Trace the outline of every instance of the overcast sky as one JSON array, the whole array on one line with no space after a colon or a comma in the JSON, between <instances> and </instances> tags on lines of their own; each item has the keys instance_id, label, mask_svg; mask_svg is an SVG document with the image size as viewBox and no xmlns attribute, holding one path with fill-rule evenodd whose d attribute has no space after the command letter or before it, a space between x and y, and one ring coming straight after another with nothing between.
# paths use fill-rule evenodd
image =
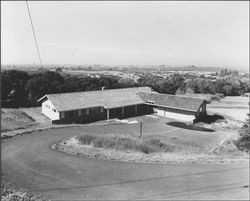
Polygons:
<instances>
[{"instance_id":1,"label":"overcast sky","mask_svg":"<svg viewBox=\"0 0 250 201\"><path fill-rule=\"evenodd\" d=\"M45 1L29 2L29 4L43 63L48 64L115 64L156 65L160 64L171 65L221 66L233 66L237 69L248 71L249 63L249 1L228 1L220 2L188 1L180 2L160 1L156 2L142 1L137 2L127 1L114 2L58 1L53 2ZM1 56L2 64L26 64L39 63L25 1L14 2L10 1L1 2Z\"/></svg>"}]
</instances>

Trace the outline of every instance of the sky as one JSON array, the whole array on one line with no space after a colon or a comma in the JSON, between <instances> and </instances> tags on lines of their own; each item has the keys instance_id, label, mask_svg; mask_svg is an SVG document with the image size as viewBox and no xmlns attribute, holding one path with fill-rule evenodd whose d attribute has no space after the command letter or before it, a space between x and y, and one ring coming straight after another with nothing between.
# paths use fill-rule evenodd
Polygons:
<instances>
[{"instance_id":1,"label":"sky","mask_svg":"<svg viewBox=\"0 0 250 201\"><path fill-rule=\"evenodd\" d=\"M201 66L232 67L238 70L248 71L249 65L249 1L212 1L208 2L202 1L129 1L74 1L28 1L29 5L43 64L66 64L79 65L83 64L128 65L160 65L183 66L190 65ZM1 1L1 64L39 64L38 56L25 1Z\"/></svg>"}]
</instances>

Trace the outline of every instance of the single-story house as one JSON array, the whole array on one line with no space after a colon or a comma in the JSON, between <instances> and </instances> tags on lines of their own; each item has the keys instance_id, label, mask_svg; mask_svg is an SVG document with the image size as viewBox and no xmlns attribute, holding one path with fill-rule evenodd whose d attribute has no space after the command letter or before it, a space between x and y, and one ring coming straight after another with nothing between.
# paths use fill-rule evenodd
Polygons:
<instances>
[{"instance_id":1,"label":"single-story house","mask_svg":"<svg viewBox=\"0 0 250 201\"><path fill-rule=\"evenodd\" d=\"M50 119L54 123L81 123L116 118L123 118L148 114L155 112L159 115L181 120L188 121L198 118L206 113L206 101L202 99L171 95L154 92L148 87L136 87L132 88L114 89L105 90L81 92L54 94L47 94L37 101L42 103L42 113Z\"/></svg>"}]
</instances>

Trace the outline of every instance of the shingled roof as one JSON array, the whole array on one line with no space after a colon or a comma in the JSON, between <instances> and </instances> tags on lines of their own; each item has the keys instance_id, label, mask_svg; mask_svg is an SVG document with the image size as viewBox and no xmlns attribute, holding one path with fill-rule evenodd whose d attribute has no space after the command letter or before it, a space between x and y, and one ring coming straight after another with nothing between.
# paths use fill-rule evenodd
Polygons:
<instances>
[{"instance_id":1,"label":"shingled roof","mask_svg":"<svg viewBox=\"0 0 250 201\"><path fill-rule=\"evenodd\" d=\"M146 103L153 105L161 106L165 107L178 109L196 112L198 110L205 100L200 98L195 98L178 95L161 94L153 92L140 92L138 93L142 100Z\"/></svg>"},{"instance_id":2,"label":"shingled roof","mask_svg":"<svg viewBox=\"0 0 250 201\"><path fill-rule=\"evenodd\" d=\"M81 109L86 108L102 106L107 109L126 106L139 104L143 104L144 102L137 93L140 92L149 92L152 90L148 87L136 87L132 88L114 89L94 91L80 92L69 93L53 94L49 94L44 96L37 101L40 102L47 99L51 101L57 111L65 111Z\"/></svg>"}]
</instances>

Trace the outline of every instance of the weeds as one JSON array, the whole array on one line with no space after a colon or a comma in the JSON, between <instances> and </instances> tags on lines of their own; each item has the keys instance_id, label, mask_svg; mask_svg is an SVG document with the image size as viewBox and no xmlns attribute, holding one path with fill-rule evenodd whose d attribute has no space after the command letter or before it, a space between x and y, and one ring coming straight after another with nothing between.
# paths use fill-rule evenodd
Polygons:
<instances>
[{"instance_id":1,"label":"weeds","mask_svg":"<svg viewBox=\"0 0 250 201\"><path fill-rule=\"evenodd\" d=\"M79 142L82 144L88 145L92 144L92 146L99 148L113 149L120 150L132 150L141 152L147 154L157 152L173 152L175 148L175 146L173 145L164 143L159 139L154 138L150 140L136 139L125 137L119 137L101 136L87 135L83 135L78 137Z\"/></svg>"}]
</instances>

